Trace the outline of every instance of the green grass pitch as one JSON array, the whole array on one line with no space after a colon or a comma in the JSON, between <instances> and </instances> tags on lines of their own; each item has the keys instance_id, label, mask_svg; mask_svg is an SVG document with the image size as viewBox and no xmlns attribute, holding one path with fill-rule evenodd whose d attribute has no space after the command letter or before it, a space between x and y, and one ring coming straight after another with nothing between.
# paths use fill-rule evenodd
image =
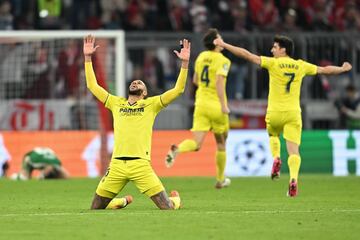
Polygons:
<instances>
[{"instance_id":1,"label":"green grass pitch","mask_svg":"<svg viewBox=\"0 0 360 240\"><path fill-rule=\"evenodd\" d=\"M179 191L183 202L183 208L178 211L161 211L145 196L139 193L132 183L129 183L122 193L133 194L134 202L123 210L106 210L92 211L88 210L98 179L84 179L18 182L7 180L0 180L0 239L87 239L134 239L166 239L170 240L179 239L257 239L324 239L328 240L335 239L360 239L360 177L335 177L327 175L301 175L299 196L295 199L286 197L288 175L283 175L281 180L273 182L268 178L233 178L230 188L218 190L214 188L214 178L162 178L163 182L168 191L175 189Z\"/></svg>"}]
</instances>

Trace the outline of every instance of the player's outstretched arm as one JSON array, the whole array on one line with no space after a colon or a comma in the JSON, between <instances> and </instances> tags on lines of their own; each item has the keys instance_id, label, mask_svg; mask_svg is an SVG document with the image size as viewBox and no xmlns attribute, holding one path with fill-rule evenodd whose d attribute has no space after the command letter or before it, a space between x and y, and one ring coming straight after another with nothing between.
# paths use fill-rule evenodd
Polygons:
<instances>
[{"instance_id":1,"label":"player's outstretched arm","mask_svg":"<svg viewBox=\"0 0 360 240\"><path fill-rule=\"evenodd\" d=\"M186 39L184 39L179 43L184 46L182 47L180 52L174 50L174 52L177 56L182 62L181 65L181 69L174 88L170 89L161 95L162 104L167 105L173 101L184 92L188 72L188 68L190 56L191 43Z\"/></svg>"},{"instance_id":2,"label":"player's outstretched arm","mask_svg":"<svg viewBox=\"0 0 360 240\"><path fill-rule=\"evenodd\" d=\"M342 66L331 66L333 65L322 67L318 66L317 69L317 74L340 74L344 72L350 71L352 69L352 65L350 63L346 62L344 62Z\"/></svg>"},{"instance_id":3,"label":"player's outstretched arm","mask_svg":"<svg viewBox=\"0 0 360 240\"><path fill-rule=\"evenodd\" d=\"M234 46L225 42L220 38L218 38L213 41L213 42L215 46L219 46L224 48L226 49L235 55L258 65L262 64L261 63L261 59L259 55L254 54L243 48Z\"/></svg>"},{"instance_id":4,"label":"player's outstretched arm","mask_svg":"<svg viewBox=\"0 0 360 240\"><path fill-rule=\"evenodd\" d=\"M83 49L84 56L85 60L85 74L87 87L94 95L97 99L103 103L105 102L107 97L108 97L108 92L97 83L96 77L93 69L91 57L99 46L94 46L95 40L94 36L89 35L84 38Z\"/></svg>"}]
</instances>

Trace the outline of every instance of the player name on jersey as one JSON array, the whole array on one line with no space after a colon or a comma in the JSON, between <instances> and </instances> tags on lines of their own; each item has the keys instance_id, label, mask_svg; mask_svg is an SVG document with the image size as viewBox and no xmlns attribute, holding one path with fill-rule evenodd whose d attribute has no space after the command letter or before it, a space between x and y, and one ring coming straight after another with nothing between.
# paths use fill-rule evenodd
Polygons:
<instances>
[{"instance_id":1,"label":"player name on jersey","mask_svg":"<svg viewBox=\"0 0 360 240\"><path fill-rule=\"evenodd\" d=\"M212 63L212 59L210 58L206 58L202 61L205 63L210 64Z\"/></svg>"},{"instance_id":2,"label":"player name on jersey","mask_svg":"<svg viewBox=\"0 0 360 240\"><path fill-rule=\"evenodd\" d=\"M279 68L283 69L284 68L296 69L296 70L300 67L296 64L290 64L284 63L280 63L279 66Z\"/></svg>"}]
</instances>

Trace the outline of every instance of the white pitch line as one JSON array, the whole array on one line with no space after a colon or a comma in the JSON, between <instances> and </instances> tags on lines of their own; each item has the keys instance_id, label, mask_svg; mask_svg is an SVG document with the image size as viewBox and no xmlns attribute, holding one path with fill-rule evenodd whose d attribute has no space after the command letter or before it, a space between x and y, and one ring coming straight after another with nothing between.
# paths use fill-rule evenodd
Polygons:
<instances>
[{"instance_id":1,"label":"white pitch line","mask_svg":"<svg viewBox=\"0 0 360 240\"><path fill-rule=\"evenodd\" d=\"M331 210L278 210L280 211L274 210L244 210L227 212L221 211L179 211L179 214L184 215L213 215L224 214L233 215L238 214L236 215L247 214L272 214L303 213L316 213L320 214L327 213L360 213L360 209L333 209ZM20 213L0 214L0 218L3 217L18 217L23 216L27 217L48 216L72 216L95 215L110 215L121 214L116 211L110 210L104 211L74 212L50 213ZM122 214L125 216L128 215L153 215L155 212L131 212L128 210Z\"/></svg>"}]
</instances>

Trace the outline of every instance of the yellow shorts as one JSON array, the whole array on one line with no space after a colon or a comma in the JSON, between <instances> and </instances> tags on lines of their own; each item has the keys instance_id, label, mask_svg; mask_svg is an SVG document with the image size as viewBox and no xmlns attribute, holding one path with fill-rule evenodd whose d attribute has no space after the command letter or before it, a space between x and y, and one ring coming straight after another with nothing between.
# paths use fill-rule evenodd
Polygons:
<instances>
[{"instance_id":1,"label":"yellow shorts","mask_svg":"<svg viewBox=\"0 0 360 240\"><path fill-rule=\"evenodd\" d=\"M152 168L149 160L140 159L132 160L122 160L112 159L109 167L107 173L103 177L98 185L96 192L99 196L110 198L114 198L125 186L129 181L133 181L140 192L145 194L150 197L157 194L162 191L164 191L164 188L160 180Z\"/></svg>"},{"instance_id":2,"label":"yellow shorts","mask_svg":"<svg viewBox=\"0 0 360 240\"><path fill-rule=\"evenodd\" d=\"M219 133L220 134L228 131L229 129L229 118L228 114L221 113L221 109L215 109L195 106L193 122L193 126L191 130L192 131L210 131L210 130L215 133Z\"/></svg>"},{"instance_id":3,"label":"yellow shorts","mask_svg":"<svg viewBox=\"0 0 360 240\"><path fill-rule=\"evenodd\" d=\"M283 135L286 140L293 142L299 145L301 142L302 124L301 112L297 111L269 111L266 115L265 122L266 120L266 127L268 132L270 136L279 136L283 131Z\"/></svg>"}]
</instances>

